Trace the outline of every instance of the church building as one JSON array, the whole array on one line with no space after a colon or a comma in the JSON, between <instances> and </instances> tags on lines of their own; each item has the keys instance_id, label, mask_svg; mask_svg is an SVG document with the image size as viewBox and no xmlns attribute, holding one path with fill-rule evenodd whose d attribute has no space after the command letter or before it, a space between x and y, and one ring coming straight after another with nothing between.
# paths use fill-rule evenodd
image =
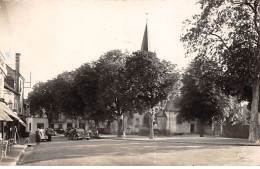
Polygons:
<instances>
[{"instance_id":1,"label":"church building","mask_svg":"<svg viewBox=\"0 0 260 169\"><path fill-rule=\"evenodd\" d=\"M174 104L174 98L173 96L169 96L168 100L164 101L164 105L161 106L161 110L155 115L155 120L158 125L159 133L159 134L170 135L176 134L193 133L197 132L197 122L195 121L185 121L180 117L179 112L179 108L175 107ZM149 114L145 113L141 115L137 113L136 112L132 118L131 117L123 116L123 130L127 134L149 135L150 131L149 120ZM150 48L148 32L148 24L146 23L143 39L141 47L141 51L150 51ZM118 125L116 121L110 124L110 133L112 134L116 134L118 129Z\"/></svg>"}]
</instances>

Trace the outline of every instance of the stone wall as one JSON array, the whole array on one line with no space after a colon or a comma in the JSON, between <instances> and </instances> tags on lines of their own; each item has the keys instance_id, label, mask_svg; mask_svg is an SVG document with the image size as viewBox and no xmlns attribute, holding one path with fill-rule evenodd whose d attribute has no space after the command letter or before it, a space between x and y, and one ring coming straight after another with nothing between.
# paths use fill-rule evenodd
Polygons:
<instances>
[{"instance_id":1,"label":"stone wall","mask_svg":"<svg viewBox=\"0 0 260 169\"><path fill-rule=\"evenodd\" d=\"M224 137L237 138L245 138L247 139L249 135L249 125L236 125L234 126L223 126L223 135Z\"/></svg>"}]
</instances>

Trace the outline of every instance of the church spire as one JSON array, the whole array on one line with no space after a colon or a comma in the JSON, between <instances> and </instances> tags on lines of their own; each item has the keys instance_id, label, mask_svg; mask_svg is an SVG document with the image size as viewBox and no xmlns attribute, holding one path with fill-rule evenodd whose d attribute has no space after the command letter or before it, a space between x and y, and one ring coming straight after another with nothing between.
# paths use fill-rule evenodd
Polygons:
<instances>
[{"instance_id":1,"label":"church spire","mask_svg":"<svg viewBox=\"0 0 260 169\"><path fill-rule=\"evenodd\" d=\"M143 39L141 49L141 51L149 51L150 47L149 43L149 39L147 38L149 38L148 33L148 26L147 25L148 19L146 19L146 23Z\"/></svg>"}]
</instances>

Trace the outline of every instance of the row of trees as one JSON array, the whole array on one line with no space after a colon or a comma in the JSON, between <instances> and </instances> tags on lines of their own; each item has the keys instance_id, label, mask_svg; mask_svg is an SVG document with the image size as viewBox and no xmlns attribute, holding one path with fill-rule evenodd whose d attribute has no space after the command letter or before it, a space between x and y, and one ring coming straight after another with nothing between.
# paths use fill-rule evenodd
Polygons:
<instances>
[{"instance_id":1,"label":"row of trees","mask_svg":"<svg viewBox=\"0 0 260 169\"><path fill-rule=\"evenodd\" d=\"M251 109L250 120L249 140L254 141L258 141L258 130L259 96L260 74L260 13L260 0L231 1L221 0L200 0L202 12L192 17L192 19L185 22L184 32L181 38L187 51L187 55L195 57L193 65L194 69L189 69L186 74L186 78L184 78L184 83L188 84L197 85L198 90L190 91L190 93L184 93L184 97L197 92L199 103L205 105L201 111L214 112L218 110L207 111L208 105L213 104L217 107L221 102L216 101L212 96L222 98L222 93L228 95L235 96L241 101L248 101ZM190 81L189 76L189 72L194 70L201 75ZM187 112L195 107L187 107L183 106L183 112ZM209 95L199 96L204 92L209 93ZM203 67L212 67L209 69L202 71ZM208 79L211 83L204 81ZM205 101L204 96L208 96ZM210 115L205 112L204 115ZM202 116L201 120L204 120Z\"/></svg>"},{"instance_id":2,"label":"row of trees","mask_svg":"<svg viewBox=\"0 0 260 169\"><path fill-rule=\"evenodd\" d=\"M230 102L230 96L234 96L239 101L248 101L251 108L249 140L258 141L258 130L257 132L259 105L260 63L260 41L259 8L260 4L259 0L246 0L236 4L231 1L221 0L200 0L202 12L193 16L191 20L187 20L181 39L189 56L195 56L194 60L189 66L183 76L182 80L183 86L181 90L182 95L179 102L181 109L181 114L187 119L191 119L195 118L199 119L201 124L214 121L227 120L236 109ZM81 117L95 121L97 124L102 121L109 121L118 120L119 131L119 135L122 133L120 119L121 115L126 115L130 116L137 112L141 113L151 111L161 101L166 99L169 94L173 91L174 86L179 78L179 73L175 70L175 66L165 61L161 61L157 58L155 53L140 51L129 54L116 50L107 52L96 61L91 63L86 63L76 70L58 75L56 78L45 83L38 83L34 88L33 92L29 96L32 112L38 113L41 108L45 109L50 120L55 118L61 112L70 117ZM225 114L230 114L226 118Z\"/></svg>"},{"instance_id":3,"label":"row of trees","mask_svg":"<svg viewBox=\"0 0 260 169\"><path fill-rule=\"evenodd\" d=\"M76 119L80 117L89 120L93 120L97 126L101 122L107 122L118 121L118 136L122 135L122 124L120 119L124 115L133 116L133 113L139 113L150 112L159 102L167 99L168 95L174 92L173 89L179 78L179 74L174 65L169 62L159 60L155 53L143 51L134 52L130 55L117 50L113 50L108 52L101 56L98 60L91 63L85 63L74 71L61 73L55 78L44 83L40 82L35 85L32 92L28 96L31 112L34 115L42 113L41 109L45 109L49 124L55 119L58 119L61 113L68 117Z\"/></svg>"}]
</instances>

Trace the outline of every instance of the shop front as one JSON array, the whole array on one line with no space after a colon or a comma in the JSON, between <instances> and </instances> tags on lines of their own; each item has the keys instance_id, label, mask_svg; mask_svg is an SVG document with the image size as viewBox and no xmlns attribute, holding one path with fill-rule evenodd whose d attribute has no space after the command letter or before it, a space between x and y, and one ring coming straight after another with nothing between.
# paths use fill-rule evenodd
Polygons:
<instances>
[{"instance_id":1,"label":"shop front","mask_svg":"<svg viewBox=\"0 0 260 169\"><path fill-rule=\"evenodd\" d=\"M16 113L9 109L5 104L6 103L0 102L0 112L1 116L0 123L0 139L7 140L11 138L14 138L15 136L19 137L19 134L20 128L27 126L16 114Z\"/></svg>"}]
</instances>

